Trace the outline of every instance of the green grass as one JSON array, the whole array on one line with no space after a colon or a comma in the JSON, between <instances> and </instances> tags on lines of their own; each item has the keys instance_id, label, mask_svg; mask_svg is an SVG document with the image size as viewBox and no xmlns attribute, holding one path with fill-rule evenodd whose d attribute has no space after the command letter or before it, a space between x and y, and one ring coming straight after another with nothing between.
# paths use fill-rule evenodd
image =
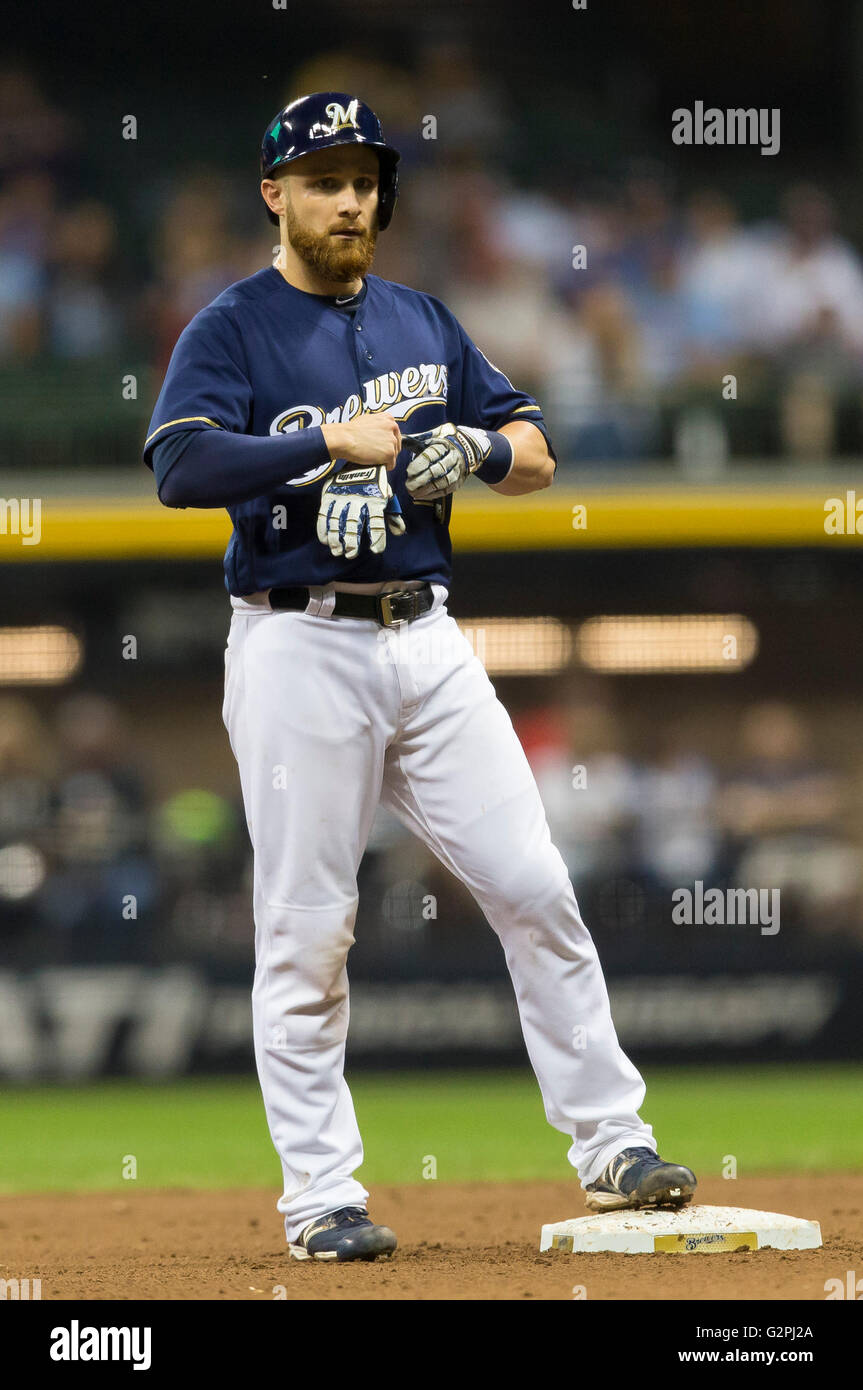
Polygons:
<instances>
[{"instance_id":1,"label":"green grass","mask_svg":"<svg viewBox=\"0 0 863 1390\"><path fill-rule=\"evenodd\" d=\"M8 1088L0 1094L0 1192L122 1188L124 1155L136 1156L138 1186L278 1186L279 1174L255 1080L152 1084L110 1082L84 1087ZM735 1155L740 1176L757 1171L863 1170L863 1067L856 1065L647 1070L648 1096L642 1114L653 1126L662 1153L718 1175L725 1155ZM567 1139L546 1124L535 1079L525 1072L358 1075L350 1080L367 1153L360 1177L368 1184L420 1182L427 1156L434 1156L439 1181L565 1178Z\"/></svg>"}]
</instances>

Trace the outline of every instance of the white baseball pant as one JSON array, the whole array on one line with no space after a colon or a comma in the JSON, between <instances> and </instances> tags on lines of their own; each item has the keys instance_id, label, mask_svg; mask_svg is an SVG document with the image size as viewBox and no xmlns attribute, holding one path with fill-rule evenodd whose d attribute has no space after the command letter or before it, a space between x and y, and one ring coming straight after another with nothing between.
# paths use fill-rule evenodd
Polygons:
<instances>
[{"instance_id":1,"label":"white baseball pant","mask_svg":"<svg viewBox=\"0 0 863 1390\"><path fill-rule=\"evenodd\" d=\"M284 1189L278 1204L291 1242L311 1219L344 1206L365 1205L369 1195L353 1175L364 1154L343 1065L349 1016L347 962L358 905L357 873L378 803L392 810L468 888L501 941L515 990L523 1034L550 1124L572 1138L568 1156L584 1186L598 1177L613 1154L633 1144L656 1149L651 1130L637 1115L646 1090L641 1077L618 1044L597 952L582 919L562 857L551 842L543 805L523 749L479 659L445 608L446 590L436 584L434 608L407 626L384 629L372 621L331 617L333 587L315 590L306 612L280 611L235 599L227 650L224 719L238 765L254 855L255 970L253 1018L256 1061L270 1132L283 1169Z\"/></svg>"}]
</instances>

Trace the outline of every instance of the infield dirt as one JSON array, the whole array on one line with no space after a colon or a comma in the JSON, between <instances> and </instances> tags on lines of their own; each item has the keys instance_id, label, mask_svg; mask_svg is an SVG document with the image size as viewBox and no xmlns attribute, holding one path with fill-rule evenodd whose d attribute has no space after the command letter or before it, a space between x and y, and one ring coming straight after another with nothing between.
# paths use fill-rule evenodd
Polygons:
<instances>
[{"instance_id":1,"label":"infield dirt","mask_svg":"<svg viewBox=\"0 0 863 1390\"><path fill-rule=\"evenodd\" d=\"M274 1190L220 1191L181 1190L0 1197L0 1278L40 1278L42 1299L203 1300L323 1300L572 1299L575 1286L582 1286L589 1300L761 1299L824 1300L827 1279L846 1281L850 1269L863 1279L863 1174L828 1174L700 1180L700 1202L771 1210L820 1221L824 1246L814 1251L627 1255L538 1253L542 1223L586 1214L578 1182L450 1185L439 1182L376 1189L370 1208L374 1218L395 1228L400 1246L392 1260L368 1264L297 1263L288 1259Z\"/></svg>"}]
</instances>

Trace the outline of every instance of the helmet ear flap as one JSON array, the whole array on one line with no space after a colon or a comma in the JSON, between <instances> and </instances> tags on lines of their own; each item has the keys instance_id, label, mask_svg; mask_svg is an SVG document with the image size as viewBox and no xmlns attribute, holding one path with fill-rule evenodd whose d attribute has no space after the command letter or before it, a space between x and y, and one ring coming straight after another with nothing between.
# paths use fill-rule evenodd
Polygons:
<instances>
[{"instance_id":1,"label":"helmet ear flap","mask_svg":"<svg viewBox=\"0 0 863 1390\"><path fill-rule=\"evenodd\" d=\"M379 182L378 222L380 230L385 230L391 220L398 196L398 156L388 150L379 150L380 175Z\"/></svg>"}]
</instances>

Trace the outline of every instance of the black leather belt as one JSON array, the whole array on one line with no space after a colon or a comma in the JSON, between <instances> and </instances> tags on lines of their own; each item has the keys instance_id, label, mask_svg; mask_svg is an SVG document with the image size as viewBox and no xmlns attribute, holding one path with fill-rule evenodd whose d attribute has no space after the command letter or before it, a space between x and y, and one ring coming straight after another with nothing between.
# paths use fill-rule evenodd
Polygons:
<instances>
[{"instance_id":1,"label":"black leather belt","mask_svg":"<svg viewBox=\"0 0 863 1390\"><path fill-rule=\"evenodd\" d=\"M400 590L374 595L367 595L336 591L333 615L372 620L385 627L412 621L428 611L434 603L434 594L431 584L427 583L420 588L408 590ZM304 587L280 587L271 589L268 596L271 608L275 610L287 609L305 611L310 599L310 591Z\"/></svg>"}]
</instances>

